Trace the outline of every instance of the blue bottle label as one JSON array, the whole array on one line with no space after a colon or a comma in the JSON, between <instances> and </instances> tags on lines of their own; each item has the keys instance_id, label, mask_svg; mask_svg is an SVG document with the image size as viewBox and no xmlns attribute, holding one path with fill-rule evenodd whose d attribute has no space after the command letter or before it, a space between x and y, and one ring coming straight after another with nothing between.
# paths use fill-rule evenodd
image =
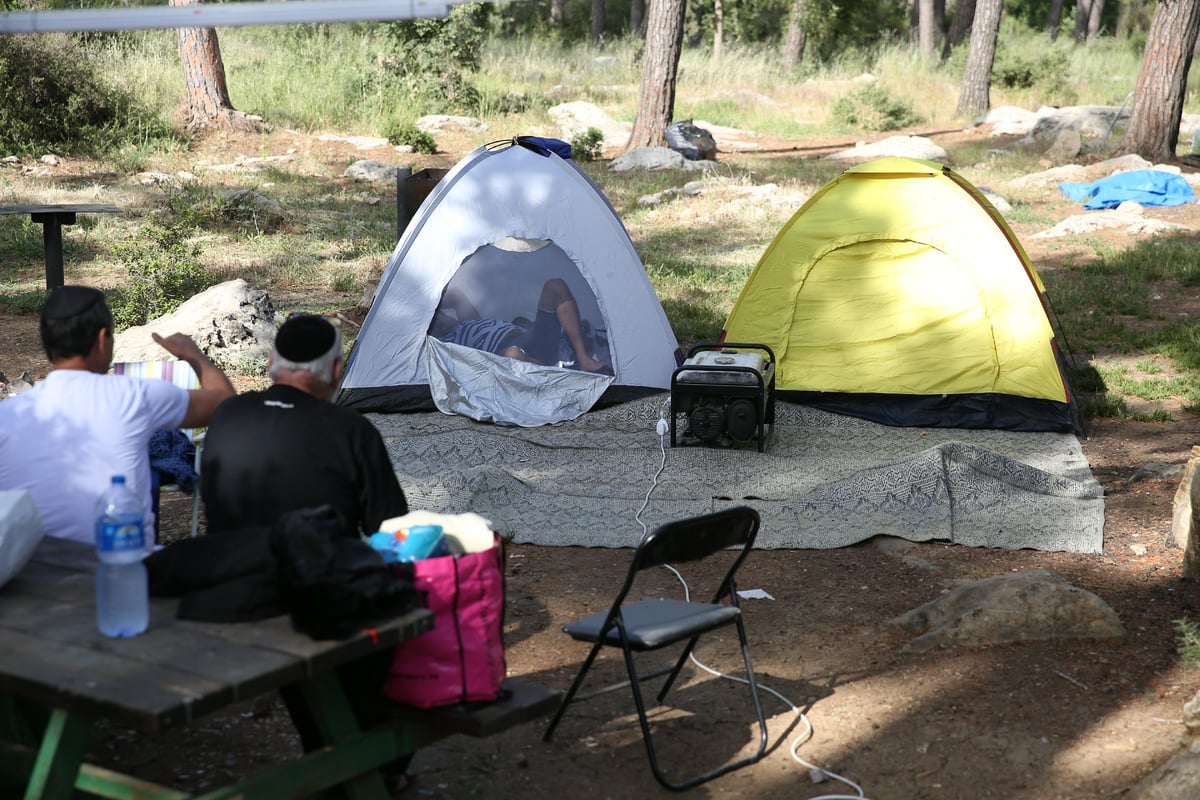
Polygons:
<instances>
[{"instance_id":1,"label":"blue bottle label","mask_svg":"<svg viewBox=\"0 0 1200 800\"><path fill-rule=\"evenodd\" d=\"M144 541L143 524L140 517L129 518L111 517L98 520L96 534L96 548L102 552L126 552L144 549Z\"/></svg>"}]
</instances>

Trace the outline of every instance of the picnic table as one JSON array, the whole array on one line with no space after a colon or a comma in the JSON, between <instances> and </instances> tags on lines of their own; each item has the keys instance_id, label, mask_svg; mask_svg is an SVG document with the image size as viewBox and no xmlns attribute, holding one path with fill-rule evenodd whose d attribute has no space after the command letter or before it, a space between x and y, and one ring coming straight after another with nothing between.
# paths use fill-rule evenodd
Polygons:
<instances>
[{"instance_id":1,"label":"picnic table","mask_svg":"<svg viewBox=\"0 0 1200 800\"><path fill-rule=\"evenodd\" d=\"M96 632L94 602L95 556L84 543L46 538L22 573L0 589L0 797L15 780L24 787L24 800L71 798L73 789L105 797L165 800L184 800L186 793L83 763L94 721L103 718L153 735L272 690L298 684L328 746L251 777L237 785L202 794L205 799L299 797L340 783L351 800L377 800L388 796L376 768L439 736L420 717L367 731L361 731L333 669L433 628L431 612L418 609L344 641L316 641L293 630L287 617L235 624L196 623L176 620L177 599L152 598L148 632L129 639L109 639Z\"/></svg>"},{"instance_id":2,"label":"picnic table","mask_svg":"<svg viewBox=\"0 0 1200 800\"><path fill-rule=\"evenodd\" d=\"M18 205L0 206L0 215L29 214L33 222L41 224L43 228L44 253L46 273L46 285L48 292L65 284L65 279L63 263L62 226L76 223L76 215L80 213L122 213L122 208L111 204L42 204L38 205Z\"/></svg>"}]
</instances>

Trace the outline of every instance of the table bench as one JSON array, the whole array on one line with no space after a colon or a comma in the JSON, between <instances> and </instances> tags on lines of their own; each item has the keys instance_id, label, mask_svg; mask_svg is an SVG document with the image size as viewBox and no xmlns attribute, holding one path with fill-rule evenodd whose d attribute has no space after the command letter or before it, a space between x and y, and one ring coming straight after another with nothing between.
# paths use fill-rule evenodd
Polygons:
<instances>
[{"instance_id":1,"label":"table bench","mask_svg":"<svg viewBox=\"0 0 1200 800\"><path fill-rule=\"evenodd\" d=\"M75 224L77 213L122 213L122 208L111 204L40 204L38 205L22 205L0 206L0 215L18 215L29 214L33 222L41 224L43 228L43 237L47 292L64 285L65 280L63 261L62 226Z\"/></svg>"},{"instance_id":2,"label":"table bench","mask_svg":"<svg viewBox=\"0 0 1200 800\"><path fill-rule=\"evenodd\" d=\"M223 624L187 622L175 619L177 600L152 597L150 626L145 634L128 639L107 639L96 632L94 612L94 555L87 544L46 538L24 570L0 590L0 796L5 797L5 778L24 784L24 800L67 800L75 790L104 797L146 800L186 800L188 794L83 762L94 720L107 719L153 735L256 696L291 685L299 686L327 746L230 786L198 796L206 800L267 800L305 796L339 784L351 800L385 800L387 793L377 768L451 733L486 736L549 712L558 701L557 694L528 683L509 681L510 694L493 705L420 710L396 705L393 719L369 730L361 730L333 669L431 629L432 614L419 609L343 641L316 641L294 631L284 616L253 623Z\"/></svg>"}]
</instances>

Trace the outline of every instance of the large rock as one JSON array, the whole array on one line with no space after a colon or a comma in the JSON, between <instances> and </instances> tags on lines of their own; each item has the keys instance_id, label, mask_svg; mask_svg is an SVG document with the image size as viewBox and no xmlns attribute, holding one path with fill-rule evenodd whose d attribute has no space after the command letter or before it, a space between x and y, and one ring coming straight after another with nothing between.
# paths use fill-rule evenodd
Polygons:
<instances>
[{"instance_id":1,"label":"large rock","mask_svg":"<svg viewBox=\"0 0 1200 800\"><path fill-rule=\"evenodd\" d=\"M273 343L276 330L275 310L267 292L252 287L243 280L237 279L214 286L190 298L174 312L156 319L146 325L134 327L117 334L114 340L114 362L170 359L169 354L153 341L152 332L165 336L178 332L188 334L210 359L220 364L233 365L246 363L265 364Z\"/></svg>"},{"instance_id":2,"label":"large rock","mask_svg":"<svg viewBox=\"0 0 1200 800\"><path fill-rule=\"evenodd\" d=\"M567 142L591 128L595 128L603 134L603 145L623 147L628 142L632 129L632 124L615 121L605 112L593 104L582 101L575 101L554 106L547 110L548 115L561 128L561 137Z\"/></svg>"},{"instance_id":3,"label":"large rock","mask_svg":"<svg viewBox=\"0 0 1200 800\"><path fill-rule=\"evenodd\" d=\"M399 167L374 160L365 159L356 161L344 170L343 175L356 181L367 182L395 184Z\"/></svg>"},{"instance_id":4,"label":"large rock","mask_svg":"<svg viewBox=\"0 0 1200 800\"><path fill-rule=\"evenodd\" d=\"M717 165L711 161L694 161L686 158L681 154L667 147L639 147L613 160L609 166L610 170L616 172L639 170L679 169L692 171L713 169Z\"/></svg>"},{"instance_id":5,"label":"large rock","mask_svg":"<svg viewBox=\"0 0 1200 800\"><path fill-rule=\"evenodd\" d=\"M976 123L991 125L991 136L1018 135L1024 136L1029 133L1038 120L1037 113L1017 107L1003 106L988 110Z\"/></svg>"},{"instance_id":6,"label":"large rock","mask_svg":"<svg viewBox=\"0 0 1200 800\"><path fill-rule=\"evenodd\" d=\"M1200 749L1194 746L1182 750L1166 763L1147 776L1135 786L1128 796L1128 800L1194 800L1200 796Z\"/></svg>"},{"instance_id":7,"label":"large rock","mask_svg":"<svg viewBox=\"0 0 1200 800\"><path fill-rule=\"evenodd\" d=\"M1200 538L1196 535L1200 529L1200 511L1196 504L1196 497L1200 490L1200 473L1197 469L1197 465L1200 460L1200 447L1193 446L1190 457L1173 501L1172 535L1174 544L1184 550L1183 563L1183 574L1185 578L1200 580Z\"/></svg>"},{"instance_id":8,"label":"large rock","mask_svg":"<svg viewBox=\"0 0 1200 800\"><path fill-rule=\"evenodd\" d=\"M1032 570L961 585L933 601L892 620L891 625L923 633L904 647L905 651L922 652L938 647L991 645L1007 642L1067 638L1114 638L1123 636L1125 632L1115 612L1096 595L1068 584L1049 570Z\"/></svg>"},{"instance_id":9,"label":"large rock","mask_svg":"<svg viewBox=\"0 0 1200 800\"><path fill-rule=\"evenodd\" d=\"M945 163L948 158L947 151L926 137L898 135L869 144L861 143L854 148L837 152L825 157L830 160L871 159L892 156L906 157Z\"/></svg>"}]
</instances>

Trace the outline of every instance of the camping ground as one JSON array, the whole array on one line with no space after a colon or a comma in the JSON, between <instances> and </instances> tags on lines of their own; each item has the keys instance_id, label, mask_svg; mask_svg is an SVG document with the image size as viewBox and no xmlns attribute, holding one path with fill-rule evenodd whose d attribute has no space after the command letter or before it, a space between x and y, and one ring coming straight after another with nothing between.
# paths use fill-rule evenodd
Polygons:
<instances>
[{"instance_id":1,"label":"camping ground","mask_svg":"<svg viewBox=\"0 0 1200 800\"><path fill-rule=\"evenodd\" d=\"M800 707L815 730L798 754L857 782L869 798L1003 798L1007 800L1118 797L1173 754L1184 739L1181 709L1200 687L1200 668L1181 663L1173 621L1195 616L1199 589L1180 577L1181 552L1166 546L1177 479L1128 482L1147 463L1183 464L1196 440L1200 418L1168 398L1170 421L1144 422L1092 420L1083 449L1107 493L1104 554L1086 555L876 541L834 551L760 551L745 565L741 584L769 592L775 600L748 603L747 616L754 660L763 681ZM450 739L417 755L408 796L456 798L576 795L619 798L665 795L651 779L627 695L617 693L572 709L552 743L542 744L536 723L488 740ZM1128 632L1122 640L1028 643L912 654L900 652L906 636L883 623L937 596L956 582L1039 568L1050 569L1072 584L1096 593L1117 611ZM510 672L565 689L585 651L558 631L564 621L601 608L628 563L627 551L517 545L509 547L507 639ZM94 745L95 758L195 792L299 747L280 703L266 697L231 714L207 718L156 743L112 727ZM811 783L808 769L789 758L789 745L803 730L783 703L768 699L773 749L764 762L694 790L692 796L722 798L810 797L849 793L835 782ZM1032 234L1079 210L1050 188L1032 205L1037 220L1012 224L1042 274L1090 253L1125 246L1131 238L1118 230L1065 239L1032 239ZM361 154L351 146L298 136L258 140L215 140L193 158L228 162L230 152L269 156L293 146L318 157L332 177ZM0 371L44 375L33 312L1 314ZM748 732L731 685L688 692L692 711L718 713L723 724ZM271 294L282 309L301 302L357 313L343 292L281 283ZM1163 320L1196 313L1196 289L1174 286L1157 298ZM1193 204L1147 214L1200 230L1200 207ZM190 506L185 499L167 498L168 527L184 531ZM976 145L979 132L927 134L953 154L957 145ZM55 168L63 184L86 179L86 166L65 161ZM430 165L449 165L464 151L454 143ZM815 143L805 142L804 157L821 154ZM780 158L798 158L793 147L780 147ZM851 143L830 140L829 150Z\"/></svg>"}]
</instances>

